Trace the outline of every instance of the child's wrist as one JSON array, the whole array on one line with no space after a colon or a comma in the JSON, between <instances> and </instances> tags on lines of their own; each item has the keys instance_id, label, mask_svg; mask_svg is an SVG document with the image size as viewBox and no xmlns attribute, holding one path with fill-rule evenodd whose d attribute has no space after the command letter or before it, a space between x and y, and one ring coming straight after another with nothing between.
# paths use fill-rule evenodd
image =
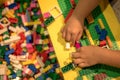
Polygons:
<instances>
[{"instance_id":1,"label":"child's wrist","mask_svg":"<svg viewBox=\"0 0 120 80\"><path fill-rule=\"evenodd\" d=\"M80 22L80 23L84 23L84 20L85 18L81 16L78 16L74 14L72 14L71 17L73 20L76 20Z\"/></svg>"}]
</instances>

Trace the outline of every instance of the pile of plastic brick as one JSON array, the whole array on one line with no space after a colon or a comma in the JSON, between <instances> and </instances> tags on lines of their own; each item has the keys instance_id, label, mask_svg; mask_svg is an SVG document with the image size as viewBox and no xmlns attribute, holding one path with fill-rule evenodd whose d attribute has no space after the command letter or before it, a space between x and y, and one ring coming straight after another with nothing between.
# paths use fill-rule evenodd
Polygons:
<instances>
[{"instance_id":1,"label":"pile of plastic brick","mask_svg":"<svg viewBox=\"0 0 120 80\"><path fill-rule=\"evenodd\" d=\"M54 19L49 13L45 13L43 16L41 13L41 11L37 0L10 0L6 1L2 4L0 4L0 80L59 80L63 79L62 74L62 72L61 72L56 58L54 50L46 28Z\"/></svg>"}]
</instances>

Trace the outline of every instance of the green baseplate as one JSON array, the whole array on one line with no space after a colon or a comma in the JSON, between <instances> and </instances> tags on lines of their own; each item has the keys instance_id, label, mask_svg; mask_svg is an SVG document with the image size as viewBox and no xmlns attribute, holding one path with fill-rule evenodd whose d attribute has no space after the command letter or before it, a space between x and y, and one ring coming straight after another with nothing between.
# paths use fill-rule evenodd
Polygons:
<instances>
[{"instance_id":1,"label":"green baseplate","mask_svg":"<svg viewBox=\"0 0 120 80\"><path fill-rule=\"evenodd\" d=\"M85 68L77 72L79 72L79 76L75 79L80 80L82 80L82 76L85 75L87 76L88 80L93 80L95 75L103 72L107 74L108 77L104 79L107 80L111 80L113 78L119 77L120 75L120 69L118 68L113 67L105 65L100 64L90 67ZM114 50L118 50L119 49L116 42L115 43L115 39L109 27L108 23L107 23L105 18L101 11L100 6L98 6L92 11L92 15L94 19L94 23L93 23L89 25L85 19L85 24L90 32L91 35L93 40L95 41L96 39L97 41L99 36L95 30L95 25L99 25L98 20L98 19L102 19L103 25L104 23L105 28L107 31L108 32L108 36L109 36L111 40L113 45L112 49ZM72 5L71 5L69 0L57 0L62 12L63 12L64 19L66 17L69 11L72 7ZM89 40L87 38L80 40L80 41L83 46L85 45L89 45ZM76 4L78 1L79 0L75 0Z\"/></svg>"}]
</instances>

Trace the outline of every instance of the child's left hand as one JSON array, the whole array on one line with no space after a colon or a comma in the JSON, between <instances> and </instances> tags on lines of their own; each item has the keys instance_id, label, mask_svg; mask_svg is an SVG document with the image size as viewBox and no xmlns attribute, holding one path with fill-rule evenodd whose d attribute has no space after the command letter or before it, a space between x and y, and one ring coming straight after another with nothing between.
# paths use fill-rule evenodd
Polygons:
<instances>
[{"instance_id":1,"label":"child's left hand","mask_svg":"<svg viewBox=\"0 0 120 80\"><path fill-rule=\"evenodd\" d=\"M101 53L101 51L105 50L104 49L96 46L85 46L80 48L76 51L78 52L73 52L72 55L73 60L74 64L76 64L80 67L87 67L100 63L102 58L103 58L103 57L105 53Z\"/></svg>"}]
</instances>

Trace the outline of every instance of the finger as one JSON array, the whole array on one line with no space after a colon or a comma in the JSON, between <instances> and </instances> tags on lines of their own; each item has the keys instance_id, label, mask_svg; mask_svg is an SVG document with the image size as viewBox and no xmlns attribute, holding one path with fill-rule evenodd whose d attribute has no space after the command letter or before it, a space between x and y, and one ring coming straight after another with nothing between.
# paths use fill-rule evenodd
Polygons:
<instances>
[{"instance_id":1,"label":"finger","mask_svg":"<svg viewBox=\"0 0 120 80\"><path fill-rule=\"evenodd\" d=\"M76 52L72 53L72 58L76 58L74 59L80 58L80 53Z\"/></svg>"},{"instance_id":2,"label":"finger","mask_svg":"<svg viewBox=\"0 0 120 80\"><path fill-rule=\"evenodd\" d=\"M80 31L76 38L76 41L79 41L82 35Z\"/></svg>"},{"instance_id":3,"label":"finger","mask_svg":"<svg viewBox=\"0 0 120 80\"><path fill-rule=\"evenodd\" d=\"M73 63L76 64L80 64L84 62L81 58L77 58L79 59L73 59Z\"/></svg>"},{"instance_id":4,"label":"finger","mask_svg":"<svg viewBox=\"0 0 120 80\"><path fill-rule=\"evenodd\" d=\"M83 62L83 63L78 64L78 66L82 68L87 67L88 67L86 63Z\"/></svg>"},{"instance_id":5,"label":"finger","mask_svg":"<svg viewBox=\"0 0 120 80\"><path fill-rule=\"evenodd\" d=\"M62 33L62 37L65 38L66 34L66 30L64 29Z\"/></svg>"},{"instance_id":6,"label":"finger","mask_svg":"<svg viewBox=\"0 0 120 80\"><path fill-rule=\"evenodd\" d=\"M63 27L60 31L62 34L63 32L65 27Z\"/></svg>"},{"instance_id":7,"label":"finger","mask_svg":"<svg viewBox=\"0 0 120 80\"><path fill-rule=\"evenodd\" d=\"M78 52L82 51L81 50L81 47L75 50Z\"/></svg>"},{"instance_id":8,"label":"finger","mask_svg":"<svg viewBox=\"0 0 120 80\"><path fill-rule=\"evenodd\" d=\"M66 32L65 40L68 42L70 42L71 38L71 34L68 32Z\"/></svg>"},{"instance_id":9,"label":"finger","mask_svg":"<svg viewBox=\"0 0 120 80\"><path fill-rule=\"evenodd\" d=\"M72 34L71 41L72 41L72 45L74 45L76 40L77 34Z\"/></svg>"}]
</instances>

